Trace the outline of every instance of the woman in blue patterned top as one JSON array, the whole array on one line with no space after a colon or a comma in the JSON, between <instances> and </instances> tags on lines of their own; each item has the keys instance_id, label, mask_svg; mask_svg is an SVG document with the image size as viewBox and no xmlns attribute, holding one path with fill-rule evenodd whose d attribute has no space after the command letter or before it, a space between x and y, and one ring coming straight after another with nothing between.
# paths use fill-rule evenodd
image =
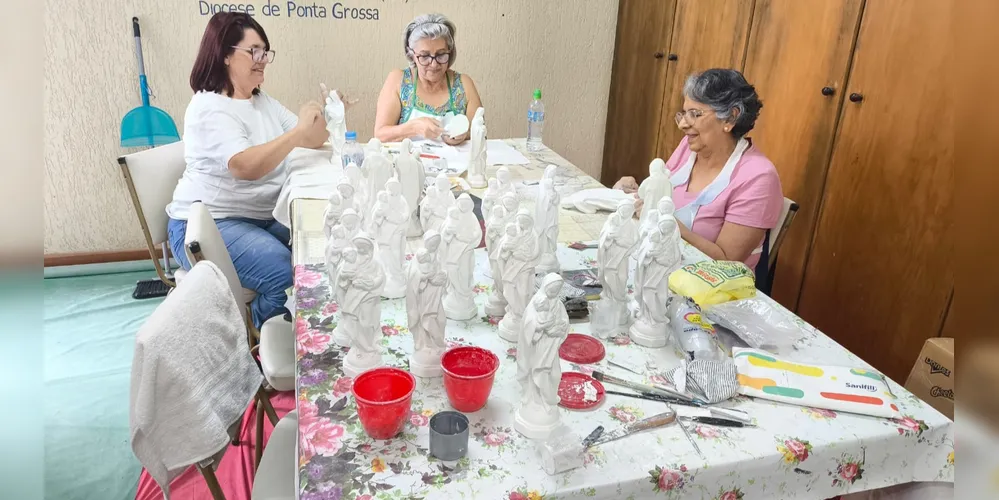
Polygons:
<instances>
[{"instance_id":1,"label":"woman in blue patterned top","mask_svg":"<svg viewBox=\"0 0 999 500\"><path fill-rule=\"evenodd\" d=\"M471 122L477 108L482 105L477 89L471 78L451 69L456 58L455 25L442 14L428 14L417 17L407 27L404 37L404 49L411 66L390 72L379 95L375 121L374 136L383 142L399 141L405 138L425 138L436 139L442 135L441 119L448 114L454 115L465 114ZM443 141L454 146L467 140L469 136L467 132L457 137L442 136Z\"/></svg>"}]
</instances>

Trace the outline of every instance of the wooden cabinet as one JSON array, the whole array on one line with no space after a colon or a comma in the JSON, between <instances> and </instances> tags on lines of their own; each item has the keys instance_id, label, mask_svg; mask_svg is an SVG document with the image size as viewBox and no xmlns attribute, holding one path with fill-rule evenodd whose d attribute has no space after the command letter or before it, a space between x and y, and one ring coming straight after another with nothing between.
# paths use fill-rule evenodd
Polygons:
<instances>
[{"instance_id":1,"label":"wooden cabinet","mask_svg":"<svg viewBox=\"0 0 999 500\"><path fill-rule=\"evenodd\" d=\"M683 100L683 85L688 75L703 70L718 67L742 67L752 11L752 0L677 0L669 52L667 58L668 66L666 82L662 99L658 137L657 156L666 159L670 156L683 137L683 132L677 127L674 117L675 113L682 110ZM635 179L644 179L648 174L649 158L645 163L644 172Z\"/></svg>"},{"instance_id":2,"label":"wooden cabinet","mask_svg":"<svg viewBox=\"0 0 999 500\"><path fill-rule=\"evenodd\" d=\"M953 285L951 211L953 192L953 157L954 113L947 81L952 2L929 0L880 0L866 4L837 134L802 286L798 311L801 316L897 380L904 376L925 340L939 333Z\"/></svg>"},{"instance_id":3,"label":"wooden cabinet","mask_svg":"<svg viewBox=\"0 0 999 500\"><path fill-rule=\"evenodd\" d=\"M772 292L773 297L790 309L795 309L823 188L842 101L842 96L861 14L863 0L825 0L821 2L803 2L799 0L756 0L744 74L762 96L764 107L756 126L750 134L755 144L777 167L785 196L797 202L800 208L779 252L779 261Z\"/></svg>"},{"instance_id":4,"label":"wooden cabinet","mask_svg":"<svg viewBox=\"0 0 999 500\"><path fill-rule=\"evenodd\" d=\"M777 300L888 375L903 378L926 338L937 336L943 327L953 288L951 209L952 204L954 119L946 63L951 54L949 39L953 2L932 0L675 0L666 2L622 0L619 12L618 42L605 143L603 182L608 185L624 174L644 179L648 163L656 156L667 158L681 138L672 116L682 105L682 83L689 73L713 67L739 68L756 87L765 105L751 138L778 168L785 195L799 203L800 211L780 250L773 295ZM665 61L623 57L622 50L639 50L665 50ZM618 108L627 102L632 114ZM665 23L656 29L653 18Z\"/></svg>"},{"instance_id":5,"label":"wooden cabinet","mask_svg":"<svg viewBox=\"0 0 999 500\"><path fill-rule=\"evenodd\" d=\"M613 64L603 154L602 182L610 185L623 175L633 175L631 166L649 163L656 156L657 136L646 132L633 133L639 131L659 130L661 105L649 102L649 95L662 96L666 76L666 56L674 12L674 0L621 0L619 8L615 52Z\"/></svg>"}]
</instances>

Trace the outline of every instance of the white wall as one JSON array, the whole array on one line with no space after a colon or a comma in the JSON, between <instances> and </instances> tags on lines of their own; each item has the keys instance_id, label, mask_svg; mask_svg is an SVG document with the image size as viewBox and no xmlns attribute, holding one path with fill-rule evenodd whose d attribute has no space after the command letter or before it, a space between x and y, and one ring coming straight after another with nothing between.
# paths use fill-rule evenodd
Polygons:
<instances>
[{"instance_id":1,"label":"white wall","mask_svg":"<svg viewBox=\"0 0 999 500\"><path fill-rule=\"evenodd\" d=\"M522 137L526 135L526 109L535 86L543 88L547 114L545 143L590 174L599 175L617 12L617 0L556 1L546 0L350 0L347 5L378 10L378 20L333 20L329 0L326 19L287 17L287 0L272 3L281 6L281 17L263 16L262 9L269 0L242 0L251 5L277 53L275 63L268 68L264 88L292 110L318 95L318 82L324 82L362 100L348 115L348 124L364 141L371 136L377 94L389 70L406 66L402 51L402 30L415 15L441 11L456 23L459 54L455 69L473 77L484 100L491 137ZM182 131L182 117L191 93L188 77L208 16L199 15L199 0L73 2L46 0L45 53L45 253L117 251L144 248L144 242L115 159L124 152L119 146L120 119L139 102L136 65L131 30L131 16L140 17L147 75L156 97L152 104L170 113Z\"/></svg>"}]
</instances>

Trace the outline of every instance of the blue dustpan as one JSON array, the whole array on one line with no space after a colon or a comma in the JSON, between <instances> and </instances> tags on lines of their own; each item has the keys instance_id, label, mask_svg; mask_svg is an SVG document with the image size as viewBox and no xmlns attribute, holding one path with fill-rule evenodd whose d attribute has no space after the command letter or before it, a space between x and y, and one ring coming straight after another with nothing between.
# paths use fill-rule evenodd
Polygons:
<instances>
[{"instance_id":1,"label":"blue dustpan","mask_svg":"<svg viewBox=\"0 0 999 500\"><path fill-rule=\"evenodd\" d=\"M121 147L153 147L179 141L180 137L176 126L172 118L165 111L149 105L149 90L144 68L139 24L137 17L132 17L133 29L139 69L139 78L142 106L134 108L122 119L121 128Z\"/></svg>"}]
</instances>

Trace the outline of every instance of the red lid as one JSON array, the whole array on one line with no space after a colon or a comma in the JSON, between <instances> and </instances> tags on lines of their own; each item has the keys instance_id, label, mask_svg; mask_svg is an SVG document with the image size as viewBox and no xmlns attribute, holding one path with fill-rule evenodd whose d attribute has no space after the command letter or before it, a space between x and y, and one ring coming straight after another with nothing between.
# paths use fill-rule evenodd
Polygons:
<instances>
[{"instance_id":1,"label":"red lid","mask_svg":"<svg viewBox=\"0 0 999 500\"><path fill-rule=\"evenodd\" d=\"M595 408L605 399L605 389L603 385L591 376L576 372L563 372L558 391L560 401L559 405L571 409L583 410ZM591 400L587 400L586 394L588 385L592 386L596 393L595 398L591 392Z\"/></svg>"},{"instance_id":2,"label":"red lid","mask_svg":"<svg viewBox=\"0 0 999 500\"><path fill-rule=\"evenodd\" d=\"M577 333L570 333L561 345L559 349L559 354L560 358L573 363L586 364L595 364L602 360L605 356L605 349L601 341L591 336Z\"/></svg>"}]
</instances>

